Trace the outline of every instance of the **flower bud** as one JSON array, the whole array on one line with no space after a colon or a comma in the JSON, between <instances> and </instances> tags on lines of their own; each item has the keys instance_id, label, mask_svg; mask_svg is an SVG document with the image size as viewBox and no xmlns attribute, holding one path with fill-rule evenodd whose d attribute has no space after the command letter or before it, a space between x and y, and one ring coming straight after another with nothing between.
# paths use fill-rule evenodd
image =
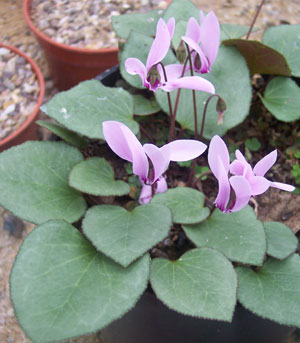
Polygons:
<instances>
[{"instance_id":1,"label":"flower bud","mask_svg":"<svg viewBox=\"0 0 300 343\"><path fill-rule=\"evenodd\" d=\"M219 96L218 95L218 100L216 105L216 109L218 113L218 125L222 124L223 122L223 115L226 110L226 104L224 100L224 99Z\"/></svg>"},{"instance_id":2,"label":"flower bud","mask_svg":"<svg viewBox=\"0 0 300 343\"><path fill-rule=\"evenodd\" d=\"M160 76L159 72L155 64L154 66L152 66L147 75L147 81L150 82L151 86L157 86L160 82L161 79Z\"/></svg>"},{"instance_id":3,"label":"flower bud","mask_svg":"<svg viewBox=\"0 0 300 343\"><path fill-rule=\"evenodd\" d=\"M186 51L183 41L181 40L179 45L176 51L176 56L180 64L184 64L184 63L186 59Z\"/></svg>"},{"instance_id":4,"label":"flower bud","mask_svg":"<svg viewBox=\"0 0 300 343\"><path fill-rule=\"evenodd\" d=\"M201 62L200 56L197 54L196 55L194 62L196 70L200 70L201 68L202 63Z\"/></svg>"}]
</instances>

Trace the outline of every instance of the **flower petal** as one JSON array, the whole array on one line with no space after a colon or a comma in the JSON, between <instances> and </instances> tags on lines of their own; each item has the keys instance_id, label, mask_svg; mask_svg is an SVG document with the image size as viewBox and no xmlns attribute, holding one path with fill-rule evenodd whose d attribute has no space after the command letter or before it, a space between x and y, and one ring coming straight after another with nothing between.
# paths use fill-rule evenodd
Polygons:
<instances>
[{"instance_id":1,"label":"flower petal","mask_svg":"<svg viewBox=\"0 0 300 343\"><path fill-rule=\"evenodd\" d=\"M142 183L142 187L141 192L139 198L139 202L141 205L149 203L152 197L152 189L151 185L146 185L145 183L141 182Z\"/></svg>"},{"instance_id":2,"label":"flower petal","mask_svg":"<svg viewBox=\"0 0 300 343\"><path fill-rule=\"evenodd\" d=\"M183 67L183 65L179 64L172 64L165 66L166 76L167 74L167 80L169 81L180 78L182 73ZM165 80L163 73L162 72L161 79Z\"/></svg>"},{"instance_id":3,"label":"flower petal","mask_svg":"<svg viewBox=\"0 0 300 343\"><path fill-rule=\"evenodd\" d=\"M162 61L163 59L166 55L169 49L171 40L169 30L167 25L164 20L160 18L157 24L156 35L149 52L146 64L146 68L147 72L149 71L151 67Z\"/></svg>"},{"instance_id":4,"label":"flower petal","mask_svg":"<svg viewBox=\"0 0 300 343\"><path fill-rule=\"evenodd\" d=\"M185 36L188 37L194 41L198 44L200 40L200 26L197 21L194 17L191 17L188 22L187 25L186 32Z\"/></svg>"},{"instance_id":5,"label":"flower petal","mask_svg":"<svg viewBox=\"0 0 300 343\"><path fill-rule=\"evenodd\" d=\"M203 143L199 141L195 140L176 140L167 144L160 148L160 149L164 155L168 157L170 161L187 161L195 158L199 156L206 150L207 146Z\"/></svg>"},{"instance_id":6,"label":"flower petal","mask_svg":"<svg viewBox=\"0 0 300 343\"><path fill-rule=\"evenodd\" d=\"M146 144L142 146L145 152L150 159L152 163L154 171L154 176L153 174L152 182L154 182L165 172L168 167L170 160L168 157L168 154L164 154L162 150L156 146L152 144Z\"/></svg>"},{"instance_id":7,"label":"flower petal","mask_svg":"<svg viewBox=\"0 0 300 343\"><path fill-rule=\"evenodd\" d=\"M226 172L228 175L229 169L230 159L228 150L226 145L222 138L216 135L212 139L209 146L208 155L208 162L211 170L217 179L218 178L219 162L218 156L219 156Z\"/></svg>"},{"instance_id":8,"label":"flower petal","mask_svg":"<svg viewBox=\"0 0 300 343\"><path fill-rule=\"evenodd\" d=\"M277 156L277 150L274 150L263 158L254 166L253 171L257 176L264 176L268 171L274 164L276 162Z\"/></svg>"},{"instance_id":9,"label":"flower petal","mask_svg":"<svg viewBox=\"0 0 300 343\"><path fill-rule=\"evenodd\" d=\"M210 71L210 68L208 60L200 47L195 41L188 37L184 36L183 35L182 40L188 44L190 48L196 52L199 56L201 61L201 66L199 70L194 64L194 68L197 72L202 73L206 73Z\"/></svg>"},{"instance_id":10,"label":"flower petal","mask_svg":"<svg viewBox=\"0 0 300 343\"><path fill-rule=\"evenodd\" d=\"M136 58L127 58L125 62L125 67L127 72L132 75L139 75L143 83L143 85L145 84L147 73L145 65L138 59Z\"/></svg>"},{"instance_id":11,"label":"flower petal","mask_svg":"<svg viewBox=\"0 0 300 343\"><path fill-rule=\"evenodd\" d=\"M212 10L206 16L200 28L200 42L201 40L200 46L202 50L207 58L210 66L212 66L216 58L218 51L220 40L220 27L219 22L216 16Z\"/></svg>"},{"instance_id":12,"label":"flower petal","mask_svg":"<svg viewBox=\"0 0 300 343\"><path fill-rule=\"evenodd\" d=\"M162 193L166 192L168 188L166 180L164 177L162 177L158 179L156 183L155 194L158 193Z\"/></svg>"},{"instance_id":13,"label":"flower petal","mask_svg":"<svg viewBox=\"0 0 300 343\"><path fill-rule=\"evenodd\" d=\"M267 191L271 184L271 182L265 178L261 176L253 176L248 180L251 188L251 195L253 196L261 194Z\"/></svg>"},{"instance_id":14,"label":"flower petal","mask_svg":"<svg viewBox=\"0 0 300 343\"><path fill-rule=\"evenodd\" d=\"M145 180L148 176L149 165L147 157L140 142L138 140L134 134L127 126L122 123L115 121L104 121L103 124L103 133L106 141L110 148L119 156L124 159L133 163L133 173L139 176Z\"/></svg>"},{"instance_id":15,"label":"flower petal","mask_svg":"<svg viewBox=\"0 0 300 343\"><path fill-rule=\"evenodd\" d=\"M235 153L236 159L243 162L248 163L243 154L238 150L236 150Z\"/></svg>"},{"instance_id":16,"label":"flower petal","mask_svg":"<svg viewBox=\"0 0 300 343\"><path fill-rule=\"evenodd\" d=\"M171 40L174 34L175 28L175 19L176 18L172 17L168 20L167 25L170 36L170 38Z\"/></svg>"},{"instance_id":17,"label":"flower petal","mask_svg":"<svg viewBox=\"0 0 300 343\"><path fill-rule=\"evenodd\" d=\"M295 190L295 187L291 185L283 183L277 182L271 182L270 186L276 188L286 191L287 191L291 192Z\"/></svg>"},{"instance_id":18,"label":"flower petal","mask_svg":"<svg viewBox=\"0 0 300 343\"><path fill-rule=\"evenodd\" d=\"M222 212L226 212L226 210L230 197L230 185L228 177L228 171L226 170L223 162L220 155L216 156L215 156L217 164L217 169L216 174L218 175L217 179L219 188L217 197L214 202L217 208L219 208Z\"/></svg>"},{"instance_id":19,"label":"flower petal","mask_svg":"<svg viewBox=\"0 0 300 343\"><path fill-rule=\"evenodd\" d=\"M205 16L203 11L201 9L200 14L200 24L202 25L205 19Z\"/></svg>"},{"instance_id":20,"label":"flower petal","mask_svg":"<svg viewBox=\"0 0 300 343\"><path fill-rule=\"evenodd\" d=\"M235 193L236 197L234 204L229 210L228 208L228 212L235 212L240 210L247 205L251 197L251 188L249 182L242 176L232 176L229 180L232 187Z\"/></svg>"},{"instance_id":21,"label":"flower petal","mask_svg":"<svg viewBox=\"0 0 300 343\"><path fill-rule=\"evenodd\" d=\"M169 92L179 88L191 89L209 93L213 94L215 93L215 89L212 83L205 79L201 77L195 76L186 76L188 77L177 78L179 79L169 81L160 87L161 88L166 91Z\"/></svg>"},{"instance_id":22,"label":"flower petal","mask_svg":"<svg viewBox=\"0 0 300 343\"><path fill-rule=\"evenodd\" d=\"M230 165L230 173L234 175L237 175L242 176L244 173L245 168L245 164L242 161L238 160L234 160Z\"/></svg>"}]
</instances>

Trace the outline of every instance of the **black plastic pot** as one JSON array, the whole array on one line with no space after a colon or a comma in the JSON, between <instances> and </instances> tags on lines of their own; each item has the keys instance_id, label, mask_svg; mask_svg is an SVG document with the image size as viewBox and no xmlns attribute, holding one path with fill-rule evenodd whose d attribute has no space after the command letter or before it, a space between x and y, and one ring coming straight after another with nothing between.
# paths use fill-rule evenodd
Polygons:
<instances>
[{"instance_id":1,"label":"black plastic pot","mask_svg":"<svg viewBox=\"0 0 300 343\"><path fill-rule=\"evenodd\" d=\"M214 320L206 320L183 315L167 308L162 302L157 299L150 286L133 309L121 318L102 330L101 337L105 343L288 343L288 339L295 329L291 327L280 325L272 321L257 316L244 308L238 303L236 307L232 323L228 323ZM118 66L111 68L95 78L107 86L112 87L121 77Z\"/></svg>"},{"instance_id":2,"label":"black plastic pot","mask_svg":"<svg viewBox=\"0 0 300 343\"><path fill-rule=\"evenodd\" d=\"M261 318L248 311L238 304L236 308L232 323L228 323L212 320L205 320L183 315L168 308L158 300L154 294L146 292L131 311L121 318L102 330L101 337L105 343L287 343L290 336L294 330L293 328L281 325L266 319Z\"/></svg>"}]
</instances>

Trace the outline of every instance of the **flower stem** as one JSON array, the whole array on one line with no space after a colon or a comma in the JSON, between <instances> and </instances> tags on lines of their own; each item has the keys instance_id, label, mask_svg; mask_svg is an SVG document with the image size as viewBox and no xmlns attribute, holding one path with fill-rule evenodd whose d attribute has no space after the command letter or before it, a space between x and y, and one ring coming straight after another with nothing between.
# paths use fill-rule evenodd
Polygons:
<instances>
[{"instance_id":1,"label":"flower stem","mask_svg":"<svg viewBox=\"0 0 300 343\"><path fill-rule=\"evenodd\" d=\"M256 13L253 19L249 30L246 37L246 40L248 40L253 28L257 18L264 4L265 0L262 0L260 5L256 12Z\"/></svg>"},{"instance_id":2,"label":"flower stem","mask_svg":"<svg viewBox=\"0 0 300 343\"><path fill-rule=\"evenodd\" d=\"M167 92L168 103L170 115L170 119L172 123L173 112L172 107L171 97L169 92ZM159 63L161 66L164 74L165 82L169 81L167 79L167 76L165 68L162 62Z\"/></svg>"},{"instance_id":3,"label":"flower stem","mask_svg":"<svg viewBox=\"0 0 300 343\"><path fill-rule=\"evenodd\" d=\"M219 96L221 95L215 94L211 94L213 95L210 95L205 104L203 111L202 123L201 126L200 135L199 139L202 139L203 138L204 126L205 126L206 114L207 108L210 101L214 96L217 96L220 100L220 98L223 99Z\"/></svg>"},{"instance_id":4,"label":"flower stem","mask_svg":"<svg viewBox=\"0 0 300 343\"><path fill-rule=\"evenodd\" d=\"M180 87L177 91L177 92L174 109L173 114L171 117L171 122L170 129L169 133L168 142L172 141L174 134L175 127L175 123L178 106L181 90L181 88ZM183 68L181 76L182 77L184 76L186 67L188 60L188 55L183 66Z\"/></svg>"}]
</instances>

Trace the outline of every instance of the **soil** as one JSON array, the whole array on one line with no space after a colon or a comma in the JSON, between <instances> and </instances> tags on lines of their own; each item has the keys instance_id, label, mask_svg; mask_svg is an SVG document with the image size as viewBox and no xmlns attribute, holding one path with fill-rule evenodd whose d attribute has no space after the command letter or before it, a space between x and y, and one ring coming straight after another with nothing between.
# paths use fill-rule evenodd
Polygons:
<instances>
[{"instance_id":1,"label":"soil","mask_svg":"<svg viewBox=\"0 0 300 343\"><path fill-rule=\"evenodd\" d=\"M15 257L24 237L33 229L34 225L24 222L17 221L4 209L0 208L0 343L21 343L30 342L18 324L9 297L9 287L8 278ZM22 16L22 0L0 0L0 41L17 46L35 60L41 69L46 81L45 102L57 92L53 85L44 56L30 31L26 26ZM283 222L291 228L295 233L300 231L300 197L289 193L271 189L266 194L256 197L253 205L257 212L258 216L262 221L271 220L278 220ZM221 23L236 23L248 25L251 21L260 2L259 0L238 1L234 0L213 0L209 1L199 0L193 0L204 11L214 10ZM274 25L285 23L295 24L300 22L300 0L267 0L262 12L257 21L256 26L261 29ZM101 339L97 333L68 341L73 342L100 343ZM288 183L290 175L288 171L282 169L274 171L274 179ZM46 131L40 130L41 139L49 138ZM206 183L213 185L215 181L209 176ZM261 32L253 33L253 38L261 36ZM254 154L253 160L259 157Z\"/></svg>"}]
</instances>

